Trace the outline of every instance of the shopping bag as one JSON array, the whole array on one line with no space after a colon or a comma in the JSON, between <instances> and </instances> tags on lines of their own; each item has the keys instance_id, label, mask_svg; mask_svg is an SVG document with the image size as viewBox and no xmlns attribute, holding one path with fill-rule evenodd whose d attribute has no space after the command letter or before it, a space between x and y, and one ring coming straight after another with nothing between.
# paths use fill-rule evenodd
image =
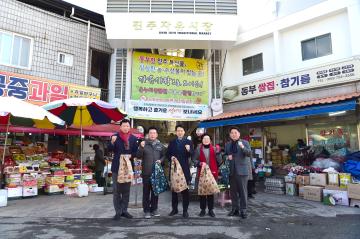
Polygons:
<instances>
[{"instance_id":1,"label":"shopping bag","mask_svg":"<svg viewBox=\"0 0 360 239\"><path fill-rule=\"evenodd\" d=\"M151 183L154 194L157 196L161 193L162 193L168 190L168 182L165 176L163 169L160 164L156 163L155 162L153 169L153 171L151 177Z\"/></svg>"},{"instance_id":2,"label":"shopping bag","mask_svg":"<svg viewBox=\"0 0 360 239\"><path fill-rule=\"evenodd\" d=\"M219 184L222 184L227 186L228 184L229 186L230 169L229 162L230 161L226 160L225 161L219 168L220 175L219 180Z\"/></svg>"},{"instance_id":3,"label":"shopping bag","mask_svg":"<svg viewBox=\"0 0 360 239\"><path fill-rule=\"evenodd\" d=\"M119 184L124 183L128 183L132 182L133 176L133 171L132 166L130 160L131 155L121 155L120 158L120 163L117 180Z\"/></svg>"},{"instance_id":4,"label":"shopping bag","mask_svg":"<svg viewBox=\"0 0 360 239\"><path fill-rule=\"evenodd\" d=\"M207 164L203 166L202 166L199 179L198 191L198 195L202 196L211 195L215 194L220 192L218 185L208 165Z\"/></svg>"},{"instance_id":5,"label":"shopping bag","mask_svg":"<svg viewBox=\"0 0 360 239\"><path fill-rule=\"evenodd\" d=\"M171 174L170 172L171 189L172 191L178 193L188 189L188 185L187 184L186 179L181 166L178 160L176 158L171 164Z\"/></svg>"}]
</instances>

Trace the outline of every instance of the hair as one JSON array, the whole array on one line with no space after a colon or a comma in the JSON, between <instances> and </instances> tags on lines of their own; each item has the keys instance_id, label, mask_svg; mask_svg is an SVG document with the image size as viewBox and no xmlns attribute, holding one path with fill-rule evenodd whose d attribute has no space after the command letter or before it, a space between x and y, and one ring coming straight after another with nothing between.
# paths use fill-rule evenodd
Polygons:
<instances>
[{"instance_id":1,"label":"hair","mask_svg":"<svg viewBox=\"0 0 360 239\"><path fill-rule=\"evenodd\" d=\"M208 136L212 142L212 137L207 133L203 134L201 137L201 142L205 136Z\"/></svg>"},{"instance_id":2,"label":"hair","mask_svg":"<svg viewBox=\"0 0 360 239\"><path fill-rule=\"evenodd\" d=\"M127 123L131 124L130 120L128 119L124 119L120 121L120 126L125 123Z\"/></svg>"},{"instance_id":3,"label":"hair","mask_svg":"<svg viewBox=\"0 0 360 239\"><path fill-rule=\"evenodd\" d=\"M177 126L176 124L175 130L177 130L178 128L182 128L185 132L185 129L183 125L178 124Z\"/></svg>"},{"instance_id":4,"label":"hair","mask_svg":"<svg viewBox=\"0 0 360 239\"><path fill-rule=\"evenodd\" d=\"M229 133L233 130L237 130L240 134L240 129L238 127L234 126L232 126L229 131Z\"/></svg>"},{"instance_id":5,"label":"hair","mask_svg":"<svg viewBox=\"0 0 360 239\"><path fill-rule=\"evenodd\" d=\"M93 147L94 150L98 150L99 149L99 145L98 144L94 144Z\"/></svg>"},{"instance_id":6,"label":"hair","mask_svg":"<svg viewBox=\"0 0 360 239\"><path fill-rule=\"evenodd\" d=\"M152 126L148 128L148 132L149 134L150 130L155 130L158 134L158 129L156 127Z\"/></svg>"}]
</instances>

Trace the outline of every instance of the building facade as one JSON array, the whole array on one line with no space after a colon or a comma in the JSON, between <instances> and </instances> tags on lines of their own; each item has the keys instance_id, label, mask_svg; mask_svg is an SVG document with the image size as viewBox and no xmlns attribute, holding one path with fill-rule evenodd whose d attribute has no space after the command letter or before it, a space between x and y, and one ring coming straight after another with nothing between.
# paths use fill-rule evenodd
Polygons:
<instances>
[{"instance_id":1,"label":"building facade","mask_svg":"<svg viewBox=\"0 0 360 239\"><path fill-rule=\"evenodd\" d=\"M55 99L73 96L95 97L107 100L110 55L113 51L107 41L103 18L101 15L97 14L62 1L32 1L2 0L0 4L0 37L1 41L0 52L0 70L3 76L2 88L7 89L8 95L12 95L35 102L43 104ZM16 86L24 93L16 94L11 92L11 88ZM14 77L23 78L23 81L13 82ZM55 98L50 95L57 94Z\"/></svg>"}]
</instances>

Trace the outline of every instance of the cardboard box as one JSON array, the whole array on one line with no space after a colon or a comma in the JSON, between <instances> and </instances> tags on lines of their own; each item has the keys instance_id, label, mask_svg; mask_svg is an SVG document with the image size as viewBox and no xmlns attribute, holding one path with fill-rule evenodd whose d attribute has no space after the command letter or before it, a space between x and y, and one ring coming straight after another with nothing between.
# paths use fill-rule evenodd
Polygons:
<instances>
[{"instance_id":1,"label":"cardboard box","mask_svg":"<svg viewBox=\"0 0 360 239\"><path fill-rule=\"evenodd\" d=\"M310 185L310 177L308 176L298 175L296 178L296 184L303 185Z\"/></svg>"},{"instance_id":2,"label":"cardboard box","mask_svg":"<svg viewBox=\"0 0 360 239\"><path fill-rule=\"evenodd\" d=\"M360 208L360 200L355 199L351 199L350 202L350 207L353 207Z\"/></svg>"},{"instance_id":3,"label":"cardboard box","mask_svg":"<svg viewBox=\"0 0 360 239\"><path fill-rule=\"evenodd\" d=\"M304 186L303 185L299 185L298 188L298 193L299 197L304 198Z\"/></svg>"},{"instance_id":4,"label":"cardboard box","mask_svg":"<svg viewBox=\"0 0 360 239\"><path fill-rule=\"evenodd\" d=\"M324 188L327 184L327 174L310 173L310 185L315 186L324 186Z\"/></svg>"},{"instance_id":5,"label":"cardboard box","mask_svg":"<svg viewBox=\"0 0 360 239\"><path fill-rule=\"evenodd\" d=\"M38 194L38 190L37 186L33 186L35 187L23 187L23 197L28 197L37 196Z\"/></svg>"},{"instance_id":6,"label":"cardboard box","mask_svg":"<svg viewBox=\"0 0 360 239\"><path fill-rule=\"evenodd\" d=\"M7 188L8 199L9 198L13 198L22 197L23 189L22 187L17 187L13 188Z\"/></svg>"},{"instance_id":7,"label":"cardboard box","mask_svg":"<svg viewBox=\"0 0 360 239\"><path fill-rule=\"evenodd\" d=\"M347 188L348 184L352 183L351 182L351 174L347 173L341 173L339 174L340 182L340 187L343 188Z\"/></svg>"},{"instance_id":8,"label":"cardboard box","mask_svg":"<svg viewBox=\"0 0 360 239\"><path fill-rule=\"evenodd\" d=\"M322 201L323 191L323 187L315 186L304 186L304 199L308 200L321 202Z\"/></svg>"},{"instance_id":9,"label":"cardboard box","mask_svg":"<svg viewBox=\"0 0 360 239\"><path fill-rule=\"evenodd\" d=\"M296 196L297 194L297 188L296 184L290 183L286 183L286 194L292 196Z\"/></svg>"},{"instance_id":10,"label":"cardboard box","mask_svg":"<svg viewBox=\"0 0 360 239\"><path fill-rule=\"evenodd\" d=\"M328 184L331 185L335 186L339 186L339 173L328 173Z\"/></svg>"},{"instance_id":11,"label":"cardboard box","mask_svg":"<svg viewBox=\"0 0 360 239\"><path fill-rule=\"evenodd\" d=\"M285 176L284 179L286 183L295 183L296 181L296 177L289 176Z\"/></svg>"},{"instance_id":12,"label":"cardboard box","mask_svg":"<svg viewBox=\"0 0 360 239\"><path fill-rule=\"evenodd\" d=\"M348 192L349 198L353 199L357 199L360 200L360 184L348 184L348 190L347 188Z\"/></svg>"},{"instance_id":13,"label":"cardboard box","mask_svg":"<svg viewBox=\"0 0 360 239\"><path fill-rule=\"evenodd\" d=\"M335 200L336 205L349 206L349 201L348 192L345 190L334 190L324 189L323 192L323 197L330 196L332 196Z\"/></svg>"}]
</instances>

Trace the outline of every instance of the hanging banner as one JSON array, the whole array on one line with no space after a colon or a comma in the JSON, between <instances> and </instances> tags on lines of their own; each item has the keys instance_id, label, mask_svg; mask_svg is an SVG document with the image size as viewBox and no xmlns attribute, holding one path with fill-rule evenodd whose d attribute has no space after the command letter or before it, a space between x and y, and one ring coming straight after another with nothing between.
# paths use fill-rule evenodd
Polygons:
<instances>
[{"instance_id":1,"label":"hanging banner","mask_svg":"<svg viewBox=\"0 0 360 239\"><path fill-rule=\"evenodd\" d=\"M207 61L189 58L185 58L151 54L147 53L133 52L132 76L131 99L127 111L130 117L135 118L178 120L199 120L208 116L208 99L209 95L208 88L208 72Z\"/></svg>"},{"instance_id":2,"label":"hanging banner","mask_svg":"<svg viewBox=\"0 0 360 239\"><path fill-rule=\"evenodd\" d=\"M0 96L12 96L36 105L44 105L52 101L70 98L82 97L87 98L100 99L101 89L97 88L87 87L63 82L44 79L32 76L6 72L0 72Z\"/></svg>"},{"instance_id":3,"label":"hanging banner","mask_svg":"<svg viewBox=\"0 0 360 239\"><path fill-rule=\"evenodd\" d=\"M348 82L358 81L360 76L360 59L356 58L327 65L300 71L280 76L247 83L235 86L227 87L223 88L223 99L224 103L229 102L239 101L261 97L271 95L276 95L296 91L327 86Z\"/></svg>"}]
</instances>

